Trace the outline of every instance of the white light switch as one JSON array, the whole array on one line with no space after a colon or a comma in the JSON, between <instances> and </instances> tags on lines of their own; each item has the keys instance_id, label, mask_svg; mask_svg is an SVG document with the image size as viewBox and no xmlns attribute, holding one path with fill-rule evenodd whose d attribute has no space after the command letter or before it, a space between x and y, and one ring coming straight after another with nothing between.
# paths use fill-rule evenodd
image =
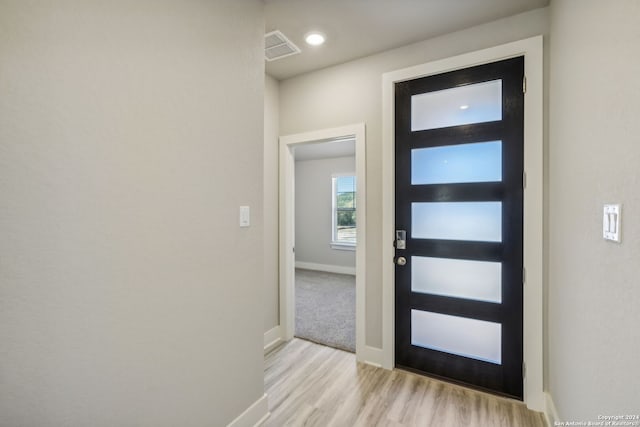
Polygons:
<instances>
[{"instance_id":1,"label":"white light switch","mask_svg":"<svg viewBox=\"0 0 640 427\"><path fill-rule=\"evenodd\" d=\"M240 227L249 227L250 225L250 207L248 206L240 206L240 210L239 223Z\"/></svg>"},{"instance_id":2,"label":"white light switch","mask_svg":"<svg viewBox=\"0 0 640 427\"><path fill-rule=\"evenodd\" d=\"M603 211L603 237L605 240L609 240L617 242L620 242L621 208L621 204L605 204Z\"/></svg>"}]
</instances>

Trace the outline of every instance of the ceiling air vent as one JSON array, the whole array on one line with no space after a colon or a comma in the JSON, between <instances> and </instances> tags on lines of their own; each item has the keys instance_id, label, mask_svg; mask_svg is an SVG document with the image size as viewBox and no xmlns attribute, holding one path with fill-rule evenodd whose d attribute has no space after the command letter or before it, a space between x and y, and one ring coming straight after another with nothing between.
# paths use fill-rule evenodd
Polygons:
<instances>
[{"instance_id":1,"label":"ceiling air vent","mask_svg":"<svg viewBox=\"0 0 640 427\"><path fill-rule=\"evenodd\" d=\"M300 49L294 44L283 34L277 30L269 33L265 34L265 58L267 61L271 61L300 53Z\"/></svg>"}]
</instances>

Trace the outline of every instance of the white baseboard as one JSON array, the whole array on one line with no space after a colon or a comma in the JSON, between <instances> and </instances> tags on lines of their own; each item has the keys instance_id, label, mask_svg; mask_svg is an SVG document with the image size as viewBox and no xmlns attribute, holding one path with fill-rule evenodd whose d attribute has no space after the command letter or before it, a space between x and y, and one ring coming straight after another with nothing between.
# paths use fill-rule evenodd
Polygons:
<instances>
[{"instance_id":1,"label":"white baseboard","mask_svg":"<svg viewBox=\"0 0 640 427\"><path fill-rule=\"evenodd\" d=\"M357 358L358 362L365 363L377 367L382 367L382 360L383 354L382 349L376 348L369 346L365 345L363 349L357 354Z\"/></svg>"},{"instance_id":2,"label":"white baseboard","mask_svg":"<svg viewBox=\"0 0 640 427\"><path fill-rule=\"evenodd\" d=\"M268 409L268 399L266 394L265 394L255 402L227 426L228 427L256 427L261 425L269 417L270 413Z\"/></svg>"},{"instance_id":3,"label":"white baseboard","mask_svg":"<svg viewBox=\"0 0 640 427\"><path fill-rule=\"evenodd\" d=\"M356 267L341 266L329 265L313 263L298 261L295 262L295 267L298 268L310 270L326 272L340 274L356 275Z\"/></svg>"},{"instance_id":4,"label":"white baseboard","mask_svg":"<svg viewBox=\"0 0 640 427\"><path fill-rule=\"evenodd\" d=\"M549 392L545 392L545 416L548 426L554 426L557 421L561 421L551 395Z\"/></svg>"},{"instance_id":5,"label":"white baseboard","mask_svg":"<svg viewBox=\"0 0 640 427\"><path fill-rule=\"evenodd\" d=\"M281 328L279 325L275 327L264 333L264 354L268 353L280 344L284 340L282 336Z\"/></svg>"}]
</instances>

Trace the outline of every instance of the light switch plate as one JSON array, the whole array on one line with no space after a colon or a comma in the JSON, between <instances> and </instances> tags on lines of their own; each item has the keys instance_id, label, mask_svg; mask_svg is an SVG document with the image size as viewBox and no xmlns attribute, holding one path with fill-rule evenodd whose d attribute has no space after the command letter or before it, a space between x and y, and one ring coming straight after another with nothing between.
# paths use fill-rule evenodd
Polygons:
<instances>
[{"instance_id":1,"label":"light switch plate","mask_svg":"<svg viewBox=\"0 0 640 427\"><path fill-rule=\"evenodd\" d=\"M621 212L621 204L605 204L603 211L603 239L613 241L620 242Z\"/></svg>"},{"instance_id":2,"label":"light switch plate","mask_svg":"<svg viewBox=\"0 0 640 427\"><path fill-rule=\"evenodd\" d=\"M250 207L248 206L240 206L239 217L239 223L240 227L249 227L250 225Z\"/></svg>"}]
</instances>

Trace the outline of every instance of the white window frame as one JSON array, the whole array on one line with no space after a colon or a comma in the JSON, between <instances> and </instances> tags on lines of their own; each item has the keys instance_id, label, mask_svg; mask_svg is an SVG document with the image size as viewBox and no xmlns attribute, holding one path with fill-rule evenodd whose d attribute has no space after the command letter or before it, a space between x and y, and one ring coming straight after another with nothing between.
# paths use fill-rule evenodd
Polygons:
<instances>
[{"instance_id":1,"label":"white window frame","mask_svg":"<svg viewBox=\"0 0 640 427\"><path fill-rule=\"evenodd\" d=\"M357 199L358 186L356 172L351 173L336 173L331 175L332 185L332 190L331 194L332 200L332 208L331 212L332 222L332 232L330 245L331 249L355 251L357 244L357 235L355 243L337 240L337 207L336 203L337 195L337 187L336 189L337 178L349 176L354 178L355 186L354 191L356 194L356 199L354 199L356 206L356 213L358 208Z\"/></svg>"}]
</instances>

